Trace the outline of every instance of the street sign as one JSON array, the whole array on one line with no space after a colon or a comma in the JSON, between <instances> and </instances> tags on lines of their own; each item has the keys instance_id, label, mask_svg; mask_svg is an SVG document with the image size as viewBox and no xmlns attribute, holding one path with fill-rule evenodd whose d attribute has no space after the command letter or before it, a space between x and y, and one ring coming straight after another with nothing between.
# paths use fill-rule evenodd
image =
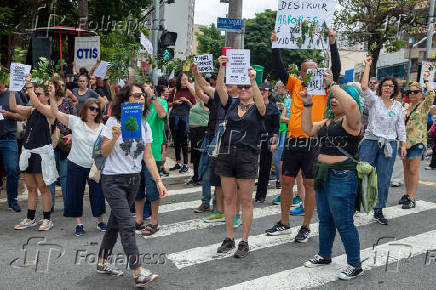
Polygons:
<instances>
[{"instance_id":1,"label":"street sign","mask_svg":"<svg viewBox=\"0 0 436 290\"><path fill-rule=\"evenodd\" d=\"M217 21L217 28L220 30L228 31L233 32L241 32L243 28L243 20L238 18L218 18Z\"/></svg>"}]
</instances>

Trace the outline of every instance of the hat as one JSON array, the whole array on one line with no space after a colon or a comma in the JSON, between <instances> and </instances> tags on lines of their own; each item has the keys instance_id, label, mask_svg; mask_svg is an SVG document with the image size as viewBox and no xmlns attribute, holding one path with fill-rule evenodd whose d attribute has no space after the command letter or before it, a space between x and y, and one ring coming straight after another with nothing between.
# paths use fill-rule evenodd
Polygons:
<instances>
[{"instance_id":1,"label":"hat","mask_svg":"<svg viewBox=\"0 0 436 290\"><path fill-rule=\"evenodd\" d=\"M262 83L259 87L260 91L261 90L271 91L272 90L272 86L268 83Z\"/></svg>"}]
</instances>

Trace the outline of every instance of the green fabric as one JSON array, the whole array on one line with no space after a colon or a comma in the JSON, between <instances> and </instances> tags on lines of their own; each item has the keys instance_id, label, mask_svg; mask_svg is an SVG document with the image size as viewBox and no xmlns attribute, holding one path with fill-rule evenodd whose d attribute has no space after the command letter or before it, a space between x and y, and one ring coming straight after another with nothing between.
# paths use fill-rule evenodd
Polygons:
<instances>
[{"instance_id":1,"label":"green fabric","mask_svg":"<svg viewBox=\"0 0 436 290\"><path fill-rule=\"evenodd\" d=\"M287 124L282 122L280 122L280 115L279 118L279 134L282 133L286 133L288 131Z\"/></svg>"},{"instance_id":2,"label":"green fabric","mask_svg":"<svg viewBox=\"0 0 436 290\"><path fill-rule=\"evenodd\" d=\"M189 125L205 127L208 125L209 117L209 113L205 111L204 112L204 107L199 103L201 102L197 102L191 109L189 113Z\"/></svg>"},{"instance_id":3,"label":"green fabric","mask_svg":"<svg viewBox=\"0 0 436 290\"><path fill-rule=\"evenodd\" d=\"M361 162L363 161L357 163L356 170L357 168L358 177L361 181L362 204L365 212L368 213L373 209L377 201L378 196L378 192L377 177L376 169L367 162Z\"/></svg>"},{"instance_id":4,"label":"green fabric","mask_svg":"<svg viewBox=\"0 0 436 290\"><path fill-rule=\"evenodd\" d=\"M159 103L163 106L167 114L167 118L161 119L155 109L153 103L150 104L150 107L145 118L146 121L149 125L152 131L153 140L151 144L152 152L155 161L161 161L162 159L161 154L163 141L164 137L165 123L167 122L168 114L168 102L162 99L158 99Z\"/></svg>"},{"instance_id":5,"label":"green fabric","mask_svg":"<svg viewBox=\"0 0 436 290\"><path fill-rule=\"evenodd\" d=\"M328 174L330 169L341 170L348 170L353 171L356 175L357 177L356 165L354 161L352 159L348 158L348 159L342 162L332 163L334 164L319 163L319 161L316 165L317 168L316 173L314 180L314 186L315 190L319 190L321 189L323 184L328 178Z\"/></svg>"},{"instance_id":6,"label":"green fabric","mask_svg":"<svg viewBox=\"0 0 436 290\"><path fill-rule=\"evenodd\" d=\"M363 112L362 105L360 101L360 97L359 93L355 88L351 87L346 87L342 89L348 94L355 100L358 105L361 116L362 116ZM325 114L325 118L328 119L334 119L335 117L335 115L332 111L331 113L330 102L332 94L330 91L328 98Z\"/></svg>"}]
</instances>

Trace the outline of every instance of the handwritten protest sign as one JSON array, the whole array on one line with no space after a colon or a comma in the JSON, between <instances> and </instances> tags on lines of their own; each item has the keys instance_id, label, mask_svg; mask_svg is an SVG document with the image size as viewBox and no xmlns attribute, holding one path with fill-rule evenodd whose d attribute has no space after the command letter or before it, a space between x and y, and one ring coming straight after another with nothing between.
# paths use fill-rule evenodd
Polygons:
<instances>
[{"instance_id":1,"label":"handwritten protest sign","mask_svg":"<svg viewBox=\"0 0 436 290\"><path fill-rule=\"evenodd\" d=\"M31 67L30 65L26 65L18 63L11 63L10 70L10 80L9 87L10 91L19 91L24 87L25 83L25 79L26 75L30 73Z\"/></svg>"},{"instance_id":2,"label":"handwritten protest sign","mask_svg":"<svg viewBox=\"0 0 436 290\"><path fill-rule=\"evenodd\" d=\"M436 68L436 63L434 62L432 62L422 61L422 64L420 77L419 79L421 84L425 87L424 82L423 76L426 71L430 71L430 75L429 78L428 78L432 87L435 87L436 83L435 81L434 83Z\"/></svg>"},{"instance_id":3,"label":"handwritten protest sign","mask_svg":"<svg viewBox=\"0 0 436 290\"><path fill-rule=\"evenodd\" d=\"M248 70L250 66L250 50L238 49L228 49L227 54L228 60L226 68L226 84L237 84L246 85L250 84L249 74Z\"/></svg>"},{"instance_id":4,"label":"handwritten protest sign","mask_svg":"<svg viewBox=\"0 0 436 290\"><path fill-rule=\"evenodd\" d=\"M146 49L147 53L152 55L153 53L153 48L152 44L148 38L141 32L140 41L141 45Z\"/></svg>"},{"instance_id":5,"label":"handwritten protest sign","mask_svg":"<svg viewBox=\"0 0 436 290\"><path fill-rule=\"evenodd\" d=\"M106 74L109 63L105 61L101 61L99 65L95 71L94 71L93 75L96 77L98 77L104 79L106 76Z\"/></svg>"},{"instance_id":6,"label":"handwritten protest sign","mask_svg":"<svg viewBox=\"0 0 436 290\"><path fill-rule=\"evenodd\" d=\"M100 53L100 37L76 37L75 42L74 59L76 66L77 70L84 67L89 71L96 62L99 57Z\"/></svg>"},{"instance_id":7,"label":"handwritten protest sign","mask_svg":"<svg viewBox=\"0 0 436 290\"><path fill-rule=\"evenodd\" d=\"M271 47L275 48L302 49L320 49L327 48L327 44L325 41L324 36L320 34L322 26L331 27L336 5L336 0L278 0L278 8L275 27L278 39ZM312 22L318 25L313 39L307 36L305 42L299 44L296 40L302 40L301 33L295 30L305 20L310 26Z\"/></svg>"},{"instance_id":8,"label":"handwritten protest sign","mask_svg":"<svg viewBox=\"0 0 436 290\"><path fill-rule=\"evenodd\" d=\"M122 104L121 119L121 123L122 139L141 139L142 127L141 121L142 117L142 103L128 103L126 104Z\"/></svg>"},{"instance_id":9,"label":"handwritten protest sign","mask_svg":"<svg viewBox=\"0 0 436 290\"><path fill-rule=\"evenodd\" d=\"M197 63L198 67L198 71L201 73L214 72L213 61L213 55L211 54L207 54L203 55L198 55L194 57L194 62Z\"/></svg>"},{"instance_id":10,"label":"handwritten protest sign","mask_svg":"<svg viewBox=\"0 0 436 290\"><path fill-rule=\"evenodd\" d=\"M324 68L319 68L317 69L309 69L308 68L307 73L312 73L312 76L307 86L307 93L313 95L321 95L325 94L324 84L323 73L324 73L326 69Z\"/></svg>"}]
</instances>

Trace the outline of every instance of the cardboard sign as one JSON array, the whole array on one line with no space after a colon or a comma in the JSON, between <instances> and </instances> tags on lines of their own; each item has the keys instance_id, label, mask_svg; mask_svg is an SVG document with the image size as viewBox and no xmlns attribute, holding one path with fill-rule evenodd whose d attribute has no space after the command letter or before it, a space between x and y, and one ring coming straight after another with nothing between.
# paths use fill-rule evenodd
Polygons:
<instances>
[{"instance_id":1,"label":"cardboard sign","mask_svg":"<svg viewBox=\"0 0 436 290\"><path fill-rule=\"evenodd\" d=\"M203 55L199 55L194 57L194 62L197 63L198 67L198 72L201 73L214 72L213 61L213 55L211 54L207 54Z\"/></svg>"},{"instance_id":2,"label":"cardboard sign","mask_svg":"<svg viewBox=\"0 0 436 290\"><path fill-rule=\"evenodd\" d=\"M109 63L105 61L101 61L99 65L95 71L94 71L93 75L96 77L98 77L104 79L106 77L107 69L108 69Z\"/></svg>"},{"instance_id":3,"label":"cardboard sign","mask_svg":"<svg viewBox=\"0 0 436 290\"><path fill-rule=\"evenodd\" d=\"M121 115L121 123L122 139L142 139L142 129L141 131L142 125L141 123L142 119L142 103L128 103L126 104L122 104Z\"/></svg>"},{"instance_id":4,"label":"cardboard sign","mask_svg":"<svg viewBox=\"0 0 436 290\"><path fill-rule=\"evenodd\" d=\"M100 37L76 37L75 40L74 59L76 66L77 70L84 67L89 71L96 62L100 55Z\"/></svg>"},{"instance_id":5,"label":"cardboard sign","mask_svg":"<svg viewBox=\"0 0 436 290\"><path fill-rule=\"evenodd\" d=\"M310 81L307 85L307 93L311 95L324 95L325 93L324 82L323 73L324 73L326 69L324 68L319 68L317 69L309 69L308 68L307 73L312 73L313 75L310 80Z\"/></svg>"},{"instance_id":6,"label":"cardboard sign","mask_svg":"<svg viewBox=\"0 0 436 290\"><path fill-rule=\"evenodd\" d=\"M226 68L226 84L233 84L246 85L250 84L249 72L248 70L250 66L250 50L240 49L228 49L227 54L228 60Z\"/></svg>"},{"instance_id":7,"label":"cardboard sign","mask_svg":"<svg viewBox=\"0 0 436 290\"><path fill-rule=\"evenodd\" d=\"M146 49L147 53L152 55L153 53L153 48L152 44L148 38L141 32L140 41L141 45Z\"/></svg>"},{"instance_id":8,"label":"cardboard sign","mask_svg":"<svg viewBox=\"0 0 436 290\"><path fill-rule=\"evenodd\" d=\"M30 73L31 67L30 65L26 65L18 63L11 63L10 68L10 78L9 87L10 91L19 91L24 87L25 83L25 79L26 75Z\"/></svg>"},{"instance_id":9,"label":"cardboard sign","mask_svg":"<svg viewBox=\"0 0 436 290\"><path fill-rule=\"evenodd\" d=\"M328 48L327 43L317 42L320 37L319 33L314 37L313 42L310 42L310 37L307 36L305 43L304 42L300 48L291 37L291 31L293 31L292 36L298 38L301 34L292 30L304 21L306 21L310 24L313 23L317 24L317 31L319 32L323 24L325 23L327 27L331 27L336 5L336 0L308 0L304 1L286 0L278 0L278 8L275 26L275 30L277 34L278 41L272 43L272 48L304 49L319 49Z\"/></svg>"}]
</instances>

